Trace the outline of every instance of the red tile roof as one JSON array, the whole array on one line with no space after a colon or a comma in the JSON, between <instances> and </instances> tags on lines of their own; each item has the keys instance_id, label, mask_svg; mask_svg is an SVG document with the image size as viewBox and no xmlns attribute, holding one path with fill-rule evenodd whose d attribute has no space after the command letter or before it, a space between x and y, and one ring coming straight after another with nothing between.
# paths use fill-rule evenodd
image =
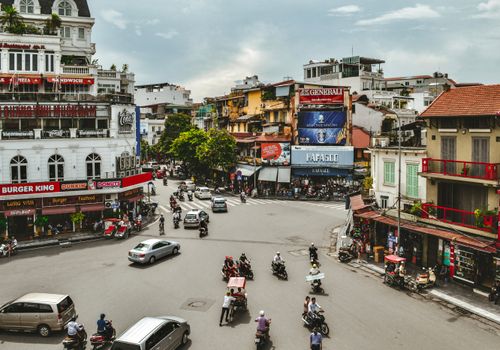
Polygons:
<instances>
[{"instance_id":1,"label":"red tile roof","mask_svg":"<svg viewBox=\"0 0 500 350\"><path fill-rule=\"evenodd\" d=\"M500 115L500 84L495 85L486 85L455 88L443 93L435 99L432 103L421 115L421 117L447 117L470 116L491 116Z\"/></svg>"},{"instance_id":2,"label":"red tile roof","mask_svg":"<svg viewBox=\"0 0 500 350\"><path fill-rule=\"evenodd\" d=\"M366 129L354 125L353 127L352 144L355 148L368 148L370 144L370 134Z\"/></svg>"},{"instance_id":3,"label":"red tile roof","mask_svg":"<svg viewBox=\"0 0 500 350\"><path fill-rule=\"evenodd\" d=\"M428 75L419 75L415 76L399 77L393 77L383 79L386 81L395 81L404 80L423 79L432 79L432 76Z\"/></svg>"}]
</instances>

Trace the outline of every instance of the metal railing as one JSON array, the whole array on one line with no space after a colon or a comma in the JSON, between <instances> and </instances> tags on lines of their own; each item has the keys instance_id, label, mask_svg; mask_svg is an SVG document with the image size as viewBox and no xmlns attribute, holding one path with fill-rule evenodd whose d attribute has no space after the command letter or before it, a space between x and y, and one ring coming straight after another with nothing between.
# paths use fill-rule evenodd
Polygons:
<instances>
[{"instance_id":1,"label":"metal railing","mask_svg":"<svg viewBox=\"0 0 500 350\"><path fill-rule=\"evenodd\" d=\"M63 92L58 93L56 92L45 93L35 92L6 92L0 94L0 102L37 102L41 103L46 102L101 102L124 103L133 103L133 96L130 94L103 94L93 95L86 93L76 93L72 94Z\"/></svg>"},{"instance_id":2,"label":"metal railing","mask_svg":"<svg viewBox=\"0 0 500 350\"><path fill-rule=\"evenodd\" d=\"M498 181L500 178L500 163L470 162L472 161L445 160L441 159L424 158L422 161L422 173L430 173L453 176L468 178L471 178L487 180L494 180Z\"/></svg>"}]
</instances>

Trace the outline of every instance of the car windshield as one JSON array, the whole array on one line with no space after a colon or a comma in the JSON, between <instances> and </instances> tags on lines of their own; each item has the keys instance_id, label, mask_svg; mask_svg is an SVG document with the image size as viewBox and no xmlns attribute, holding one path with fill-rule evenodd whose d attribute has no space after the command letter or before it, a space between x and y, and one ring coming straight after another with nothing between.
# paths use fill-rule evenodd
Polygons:
<instances>
[{"instance_id":1,"label":"car windshield","mask_svg":"<svg viewBox=\"0 0 500 350\"><path fill-rule=\"evenodd\" d=\"M187 214L185 218L186 219L195 219L197 218L196 214Z\"/></svg>"},{"instance_id":2,"label":"car windshield","mask_svg":"<svg viewBox=\"0 0 500 350\"><path fill-rule=\"evenodd\" d=\"M67 297L57 305L58 311L60 313L61 313L67 310L67 309L73 305L73 301L72 300L69 296Z\"/></svg>"},{"instance_id":3,"label":"car windshield","mask_svg":"<svg viewBox=\"0 0 500 350\"><path fill-rule=\"evenodd\" d=\"M138 244L135 248L134 246L134 250L143 251L144 251L148 250L149 246L149 245L142 243Z\"/></svg>"}]
</instances>

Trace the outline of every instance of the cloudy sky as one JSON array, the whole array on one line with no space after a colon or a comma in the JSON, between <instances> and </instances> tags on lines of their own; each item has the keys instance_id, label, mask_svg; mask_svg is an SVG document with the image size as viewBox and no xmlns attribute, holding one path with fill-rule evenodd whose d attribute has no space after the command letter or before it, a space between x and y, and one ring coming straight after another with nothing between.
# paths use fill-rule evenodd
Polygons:
<instances>
[{"instance_id":1,"label":"cloudy sky","mask_svg":"<svg viewBox=\"0 0 500 350\"><path fill-rule=\"evenodd\" d=\"M228 92L235 82L247 76L257 74L262 82L276 82L288 75L299 80L303 78L302 65L311 59L320 60L332 57L339 58L355 55L385 59L385 77L424 74L431 74L435 71L447 72L454 79L460 82L500 83L500 0L427 0L417 1L397 0L391 1L369 0L167 0L88 0L92 14L96 21L92 39L97 45L97 57L103 66L128 64L136 74L137 83L150 83L167 82L179 84L191 89L195 101L200 101L203 97L219 95Z\"/></svg>"}]
</instances>

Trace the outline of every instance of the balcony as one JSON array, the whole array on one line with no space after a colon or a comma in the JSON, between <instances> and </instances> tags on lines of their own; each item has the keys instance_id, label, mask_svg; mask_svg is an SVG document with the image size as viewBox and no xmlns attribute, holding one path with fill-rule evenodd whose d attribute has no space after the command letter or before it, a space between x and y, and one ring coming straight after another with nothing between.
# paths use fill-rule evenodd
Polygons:
<instances>
[{"instance_id":1,"label":"balcony","mask_svg":"<svg viewBox=\"0 0 500 350\"><path fill-rule=\"evenodd\" d=\"M452 177L456 180L480 183L485 183L485 180L488 184L497 185L500 178L500 163L494 163L476 162L452 160L444 160L440 159L424 158L422 161L422 176L438 178L443 178L443 179Z\"/></svg>"},{"instance_id":2,"label":"balcony","mask_svg":"<svg viewBox=\"0 0 500 350\"><path fill-rule=\"evenodd\" d=\"M62 74L81 75L88 76L90 75L94 76L97 72L97 68L94 66L87 66L67 65L62 65Z\"/></svg>"},{"instance_id":3,"label":"balcony","mask_svg":"<svg viewBox=\"0 0 500 350\"><path fill-rule=\"evenodd\" d=\"M41 138L44 139L66 138L70 138L70 130L59 129L55 129L53 130L42 130L41 133Z\"/></svg>"},{"instance_id":4,"label":"balcony","mask_svg":"<svg viewBox=\"0 0 500 350\"><path fill-rule=\"evenodd\" d=\"M421 218L435 220L450 224L475 229L490 233L496 233L498 224L498 214L493 214L489 212L484 213L480 212L477 216L474 212L440 206L429 203L423 203L422 206Z\"/></svg>"},{"instance_id":5,"label":"balcony","mask_svg":"<svg viewBox=\"0 0 500 350\"><path fill-rule=\"evenodd\" d=\"M6 92L0 94L0 102L106 102L123 103L127 104L132 103L134 97L130 94L99 94L96 96L88 94L51 93L25 92Z\"/></svg>"},{"instance_id":6,"label":"balcony","mask_svg":"<svg viewBox=\"0 0 500 350\"><path fill-rule=\"evenodd\" d=\"M110 131L107 129L60 129L46 130L36 129L34 130L0 130L0 140L18 140L41 139L53 139L86 138L110 138Z\"/></svg>"}]
</instances>

